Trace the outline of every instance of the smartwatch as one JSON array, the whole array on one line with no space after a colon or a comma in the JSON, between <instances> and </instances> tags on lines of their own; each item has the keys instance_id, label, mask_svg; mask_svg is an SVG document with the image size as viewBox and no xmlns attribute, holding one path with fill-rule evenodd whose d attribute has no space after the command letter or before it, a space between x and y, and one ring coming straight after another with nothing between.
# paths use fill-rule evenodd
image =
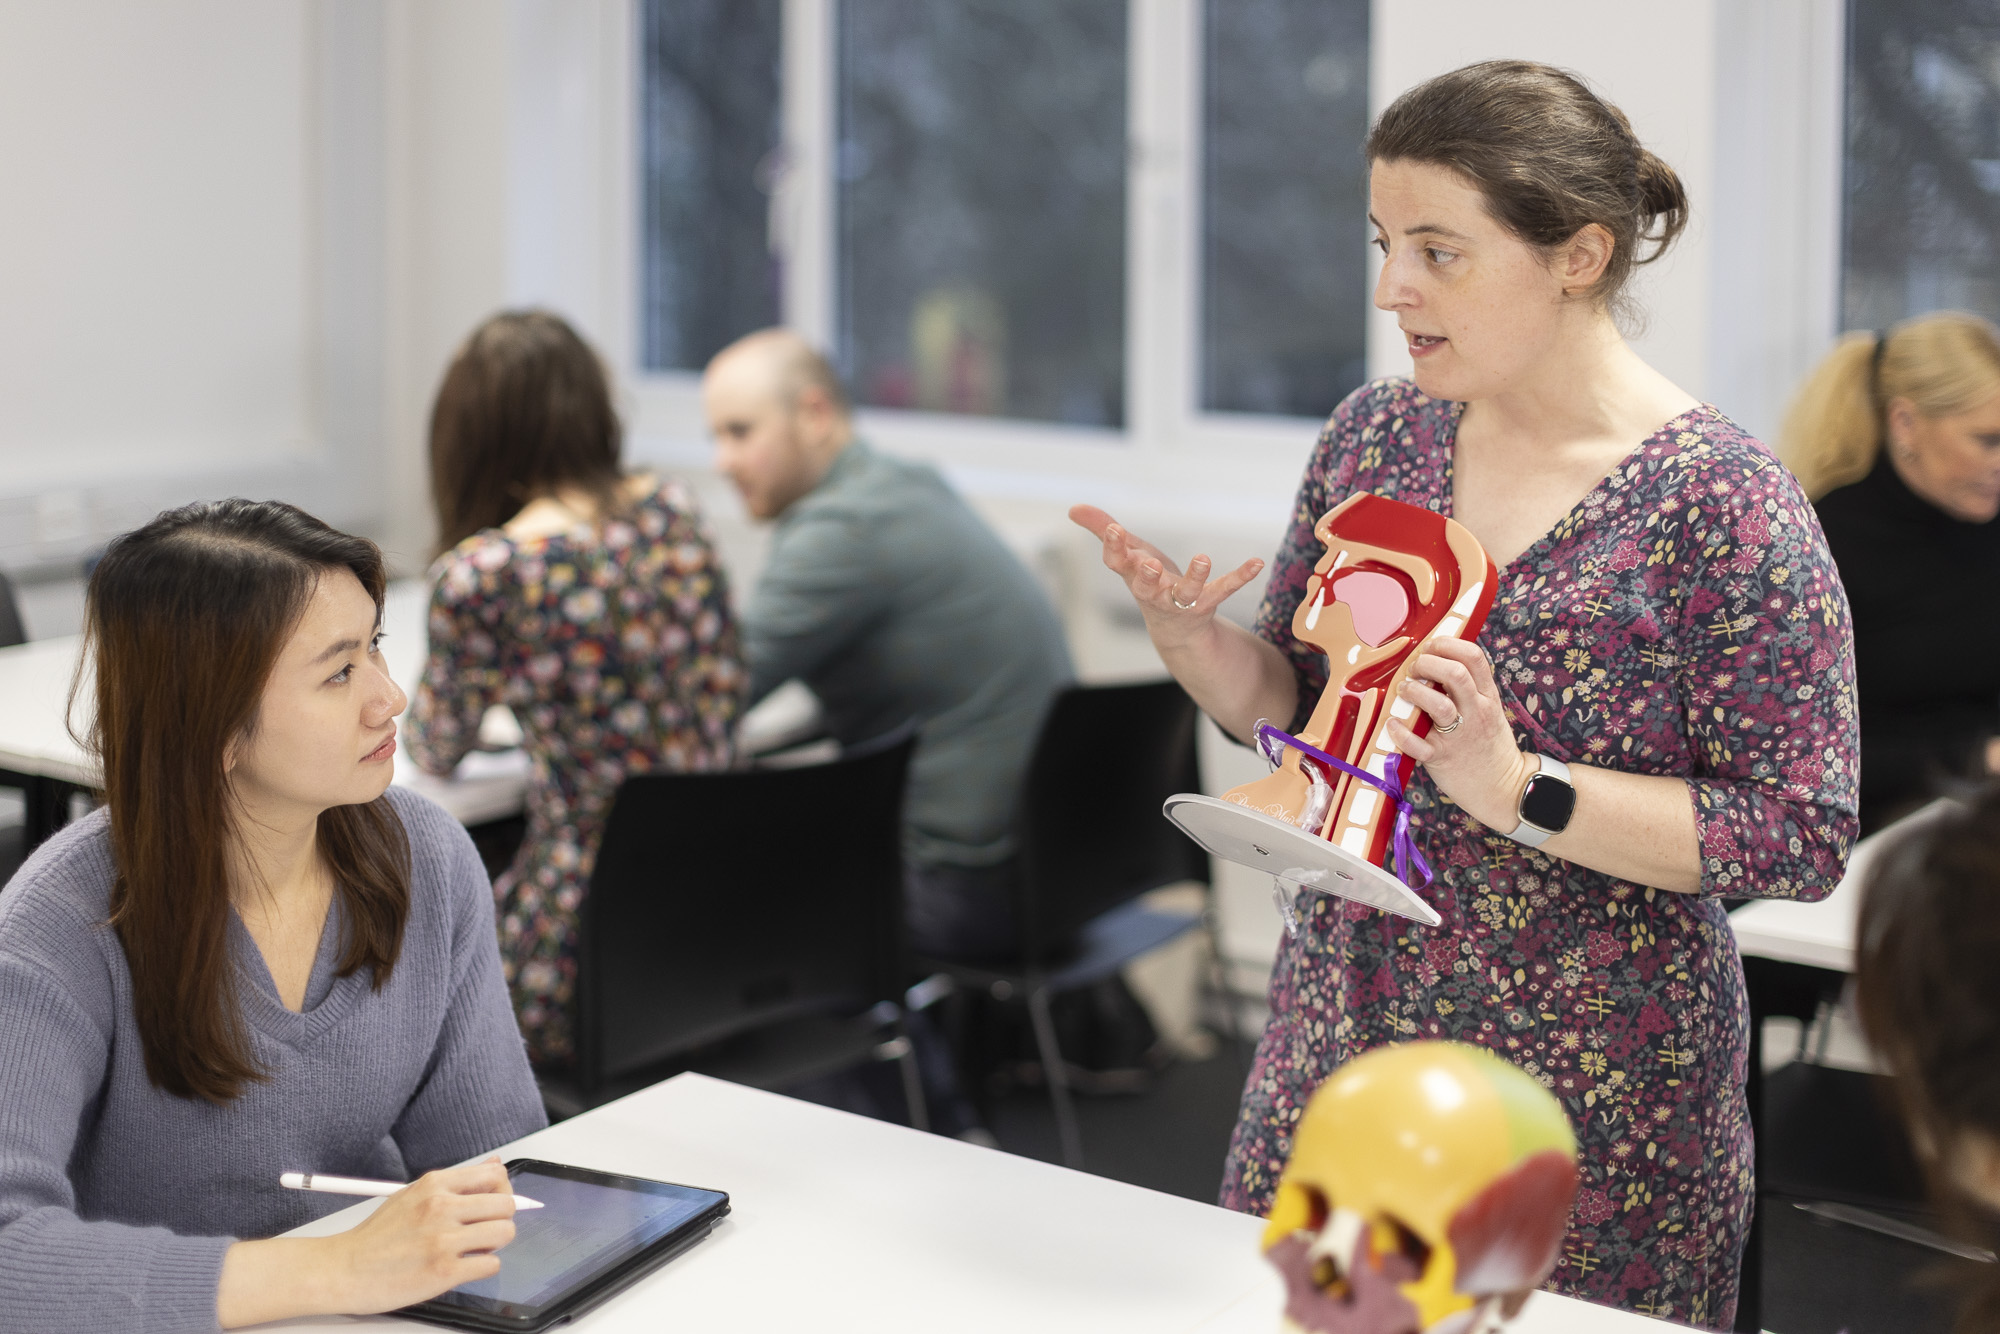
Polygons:
<instances>
[{"instance_id":1,"label":"smartwatch","mask_svg":"<svg viewBox=\"0 0 2000 1334\"><path fill-rule=\"evenodd\" d=\"M1517 814L1519 823L1507 836L1527 846L1537 846L1566 829L1574 811L1575 791L1567 764L1546 755L1537 754L1538 771L1530 777L1519 799Z\"/></svg>"}]
</instances>

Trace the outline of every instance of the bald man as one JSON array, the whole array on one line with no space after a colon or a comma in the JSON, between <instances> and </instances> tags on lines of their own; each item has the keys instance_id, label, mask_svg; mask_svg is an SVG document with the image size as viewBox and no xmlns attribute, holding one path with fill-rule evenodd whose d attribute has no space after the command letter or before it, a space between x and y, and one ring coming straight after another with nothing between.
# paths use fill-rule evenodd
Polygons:
<instances>
[{"instance_id":1,"label":"bald man","mask_svg":"<svg viewBox=\"0 0 2000 1334\"><path fill-rule=\"evenodd\" d=\"M777 521L768 562L740 622L754 703L787 680L799 678L819 696L831 733L845 745L871 739L914 719L920 731L905 804L906 913L912 945L921 952L959 958L1000 957L1015 946L1010 892L1015 871L1014 815L1028 758L1054 693L1074 677L1059 620L1036 579L932 468L880 455L855 438L845 390L825 359L790 331L766 329L719 352L703 376L703 403L715 442L717 467L737 486L752 516Z\"/></svg>"}]
</instances>

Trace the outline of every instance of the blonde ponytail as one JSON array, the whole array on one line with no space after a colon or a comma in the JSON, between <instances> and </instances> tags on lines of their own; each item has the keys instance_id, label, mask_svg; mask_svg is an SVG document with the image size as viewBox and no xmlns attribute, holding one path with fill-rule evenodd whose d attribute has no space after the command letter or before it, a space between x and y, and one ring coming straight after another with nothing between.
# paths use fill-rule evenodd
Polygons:
<instances>
[{"instance_id":1,"label":"blonde ponytail","mask_svg":"<svg viewBox=\"0 0 2000 1334\"><path fill-rule=\"evenodd\" d=\"M1875 401L1872 379L1878 338L1870 332L1846 334L1804 383L1787 413L1781 429L1779 454L1812 500L1868 475L1880 451L1883 431L1882 413Z\"/></svg>"},{"instance_id":2,"label":"blonde ponytail","mask_svg":"<svg viewBox=\"0 0 2000 1334\"><path fill-rule=\"evenodd\" d=\"M1779 456L1794 471L1810 500L1862 479L1873 469L1885 440L1887 405L1898 397L1909 401L1925 417L1949 416L1976 408L2000 392L2000 330L1978 316L1948 310L1899 323L1880 339L1873 333L1846 334L1801 386L1781 428Z\"/></svg>"}]
</instances>

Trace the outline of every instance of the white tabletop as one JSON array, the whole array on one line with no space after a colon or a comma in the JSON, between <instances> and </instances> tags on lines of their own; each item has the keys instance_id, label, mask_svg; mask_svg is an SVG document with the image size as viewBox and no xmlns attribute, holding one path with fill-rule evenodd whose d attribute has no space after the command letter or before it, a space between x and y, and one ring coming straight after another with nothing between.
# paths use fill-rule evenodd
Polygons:
<instances>
[{"instance_id":1,"label":"white tabletop","mask_svg":"<svg viewBox=\"0 0 2000 1334\"><path fill-rule=\"evenodd\" d=\"M1258 1249L1261 1219L687 1073L502 1149L504 1157L528 1156L729 1191L734 1211L710 1238L585 1318L577 1327L598 1334L662 1331L1008 1331L1157 1334L1276 1334L1283 1290ZM1513 1329L1525 1334L1660 1331L1660 1322L1538 1293ZM275 1328L328 1331L405 1322L377 1317L288 1322ZM298 1231L323 1235L350 1226L378 1204L370 1200Z\"/></svg>"},{"instance_id":2,"label":"white tabletop","mask_svg":"<svg viewBox=\"0 0 2000 1334\"><path fill-rule=\"evenodd\" d=\"M1816 903L1764 899L1737 909L1729 918L1743 955L1809 965L1850 973L1854 971L1856 930L1862 883L1869 866L1885 838L1946 808L1943 799L1912 813L1855 844L1843 879L1827 897Z\"/></svg>"},{"instance_id":3,"label":"white tabletop","mask_svg":"<svg viewBox=\"0 0 2000 1334\"><path fill-rule=\"evenodd\" d=\"M82 642L76 636L0 648L0 768L93 787L98 779L96 766L65 726L65 709ZM464 823L477 824L521 811L528 777L528 758L519 750L469 756L452 777L440 778L424 773L405 750L398 751L395 781L427 795ZM421 580L403 580L390 585L384 608L385 653L398 682L413 695L426 657L425 615L428 593ZM87 689L79 693L75 714L79 731L88 725L92 702Z\"/></svg>"},{"instance_id":4,"label":"white tabletop","mask_svg":"<svg viewBox=\"0 0 2000 1334\"><path fill-rule=\"evenodd\" d=\"M80 649L79 637L62 637L0 649L0 768L90 787L97 783L97 768L65 727L65 708ZM518 814L523 808L531 763L519 748L473 752L446 778L424 773L404 746L397 753L395 783L425 794L465 824L474 825ZM394 581L387 590L383 615L384 653L399 684L414 698L427 656L428 583L418 578ZM778 689L742 718L738 730L738 745L752 754L774 749L816 731L818 702L795 682ZM504 710L481 734L506 746L519 741L519 728ZM91 701L87 690L80 692L76 712L79 730L88 723Z\"/></svg>"}]
</instances>

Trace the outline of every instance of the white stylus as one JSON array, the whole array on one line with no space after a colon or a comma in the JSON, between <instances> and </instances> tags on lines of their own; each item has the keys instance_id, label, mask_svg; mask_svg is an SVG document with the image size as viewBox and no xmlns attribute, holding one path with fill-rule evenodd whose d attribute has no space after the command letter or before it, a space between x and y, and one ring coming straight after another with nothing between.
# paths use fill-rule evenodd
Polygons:
<instances>
[{"instance_id":1,"label":"white stylus","mask_svg":"<svg viewBox=\"0 0 2000 1334\"><path fill-rule=\"evenodd\" d=\"M409 1183L389 1182L310 1173L283 1173L280 1178L280 1185L285 1188L343 1195L371 1197L385 1197L405 1189ZM541 1202L524 1196L514 1195L516 1209L538 1209L544 1207Z\"/></svg>"}]
</instances>

